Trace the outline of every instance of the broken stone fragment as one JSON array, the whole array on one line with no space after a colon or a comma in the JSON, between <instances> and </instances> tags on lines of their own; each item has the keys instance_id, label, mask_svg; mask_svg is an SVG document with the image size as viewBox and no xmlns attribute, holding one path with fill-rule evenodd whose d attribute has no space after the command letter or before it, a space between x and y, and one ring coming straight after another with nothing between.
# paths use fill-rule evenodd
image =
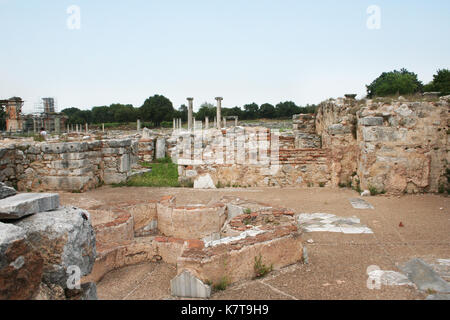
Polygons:
<instances>
[{"instance_id":1,"label":"broken stone fragment","mask_svg":"<svg viewBox=\"0 0 450 320\"><path fill-rule=\"evenodd\" d=\"M417 287L420 290L425 291L432 290L438 293L450 293L450 284L444 280L428 265L420 259L415 258L406 263L401 269L407 276Z\"/></svg>"},{"instance_id":2,"label":"broken stone fragment","mask_svg":"<svg viewBox=\"0 0 450 320\"><path fill-rule=\"evenodd\" d=\"M5 220L13 220L17 219L40 212L44 212L54 210L59 207L59 194L49 194L41 193L37 194L33 193L23 193L0 200L0 219Z\"/></svg>"},{"instance_id":3,"label":"broken stone fragment","mask_svg":"<svg viewBox=\"0 0 450 320\"><path fill-rule=\"evenodd\" d=\"M216 187L210 175L208 174L198 177L194 182L194 189L216 189Z\"/></svg>"},{"instance_id":4,"label":"broken stone fragment","mask_svg":"<svg viewBox=\"0 0 450 320\"><path fill-rule=\"evenodd\" d=\"M54 284L66 289L69 276L74 276L74 273L67 273L68 268L78 267L81 278L92 271L96 256L96 243L94 230L89 217L89 213L81 209L75 208L62 208L56 211L39 213L24 219L16 223L16 226L24 229L33 247L40 252L44 261L44 265L43 282L48 285Z\"/></svg>"},{"instance_id":5,"label":"broken stone fragment","mask_svg":"<svg viewBox=\"0 0 450 320\"><path fill-rule=\"evenodd\" d=\"M8 186L1 182L0 183L0 199L4 199L8 197L13 196L17 194L17 191L13 188Z\"/></svg>"},{"instance_id":6,"label":"broken stone fragment","mask_svg":"<svg viewBox=\"0 0 450 320\"><path fill-rule=\"evenodd\" d=\"M22 228L9 224L0 223L0 300L26 300L31 298L38 288L41 280L43 269L43 260L37 250L34 250L27 240L26 232Z\"/></svg>"},{"instance_id":7,"label":"broken stone fragment","mask_svg":"<svg viewBox=\"0 0 450 320\"><path fill-rule=\"evenodd\" d=\"M205 284L188 270L185 270L177 276L171 280L171 292L172 296L194 298L210 298L211 294L211 286Z\"/></svg>"}]
</instances>

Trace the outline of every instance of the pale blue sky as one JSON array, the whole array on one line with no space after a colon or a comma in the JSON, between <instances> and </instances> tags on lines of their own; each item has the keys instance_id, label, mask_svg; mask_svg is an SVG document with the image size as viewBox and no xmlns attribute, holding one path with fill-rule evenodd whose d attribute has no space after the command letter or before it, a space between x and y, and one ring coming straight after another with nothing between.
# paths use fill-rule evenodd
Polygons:
<instances>
[{"instance_id":1,"label":"pale blue sky","mask_svg":"<svg viewBox=\"0 0 450 320\"><path fill-rule=\"evenodd\" d=\"M114 103L131 103L137 108L151 95L162 94L168 97L177 109L189 95L195 97L196 108L205 101L214 102L214 96L224 96L224 107L240 106L250 102L275 104L281 101L291 100L300 105L319 102L330 97L342 96L346 93L365 94L365 86L382 72L404 67L419 74L420 81L429 82L438 68L450 68L450 0L401 0L341 1L261 0L150 0L111 1L99 0L0 0L0 75L0 98L19 96L26 100L25 111L30 112L41 96L56 96L59 108L72 107L86 108ZM366 11L371 4L381 7L381 30L369 30L365 24L369 16ZM78 5L81 10L81 30L68 30L66 23L69 16L66 11L70 5Z\"/></svg>"}]
</instances>

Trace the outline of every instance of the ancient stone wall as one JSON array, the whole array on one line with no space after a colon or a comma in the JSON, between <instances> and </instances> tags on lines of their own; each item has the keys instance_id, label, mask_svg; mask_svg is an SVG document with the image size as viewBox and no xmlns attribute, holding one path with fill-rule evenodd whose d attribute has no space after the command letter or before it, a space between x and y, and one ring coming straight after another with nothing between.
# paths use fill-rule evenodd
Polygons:
<instances>
[{"instance_id":1,"label":"ancient stone wall","mask_svg":"<svg viewBox=\"0 0 450 320\"><path fill-rule=\"evenodd\" d=\"M449 165L449 119L450 96L442 98L438 101L422 101L418 102L398 101L385 102L369 101L358 113L358 133L357 137L358 149L358 175L361 181L362 188L375 188L379 191L385 191L391 193L399 193L436 192L440 189L448 189L448 180L446 176Z\"/></svg>"},{"instance_id":2,"label":"ancient stone wall","mask_svg":"<svg viewBox=\"0 0 450 320\"><path fill-rule=\"evenodd\" d=\"M448 189L448 162L450 158L448 153L449 97L443 97L437 100L416 99L419 101L406 101L403 97L398 100L383 98L374 100L334 99L323 102L319 107L316 119L316 133L322 137L322 147L330 150L332 185L351 185L355 188L376 190L378 192L399 193L434 192Z\"/></svg>"},{"instance_id":3,"label":"ancient stone wall","mask_svg":"<svg viewBox=\"0 0 450 320\"><path fill-rule=\"evenodd\" d=\"M236 127L220 131L216 130L209 130L200 137L189 136L183 135L179 137L179 148L172 151L172 158L179 164L179 175L181 181L194 181L206 175L210 176L215 186L245 187L262 186L313 186L326 185L330 179L328 155L327 151L319 148L296 148L297 140L294 136L281 134L266 128L244 128Z\"/></svg>"},{"instance_id":4,"label":"ancient stone wall","mask_svg":"<svg viewBox=\"0 0 450 320\"><path fill-rule=\"evenodd\" d=\"M132 164L137 161L138 146L136 141L129 139L119 140L101 140L89 142L33 143L11 145L0 149L0 180L16 186L21 191L61 190L70 191L84 191L95 187L103 183L110 184L124 182L130 176Z\"/></svg>"}]
</instances>

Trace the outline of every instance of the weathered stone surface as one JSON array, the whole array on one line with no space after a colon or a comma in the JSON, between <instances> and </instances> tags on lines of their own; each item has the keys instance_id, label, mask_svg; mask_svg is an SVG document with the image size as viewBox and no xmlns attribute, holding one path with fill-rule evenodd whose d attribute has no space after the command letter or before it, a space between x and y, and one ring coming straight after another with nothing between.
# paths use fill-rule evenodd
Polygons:
<instances>
[{"instance_id":1,"label":"weathered stone surface","mask_svg":"<svg viewBox=\"0 0 450 320\"><path fill-rule=\"evenodd\" d=\"M88 183L92 179L88 176L47 176L42 178L43 183L51 190L62 190L66 191L83 190Z\"/></svg>"},{"instance_id":2,"label":"weathered stone surface","mask_svg":"<svg viewBox=\"0 0 450 320\"><path fill-rule=\"evenodd\" d=\"M430 266L420 259L415 258L411 260L404 265L401 269L416 286L420 290L425 291L429 290L433 290L438 293L450 293L450 284L441 278L439 276Z\"/></svg>"},{"instance_id":3,"label":"weathered stone surface","mask_svg":"<svg viewBox=\"0 0 450 320\"><path fill-rule=\"evenodd\" d=\"M8 197L13 196L17 194L17 191L13 188L8 186L1 182L0 183L0 200Z\"/></svg>"},{"instance_id":4,"label":"weathered stone surface","mask_svg":"<svg viewBox=\"0 0 450 320\"><path fill-rule=\"evenodd\" d=\"M230 220L234 218L243 214L244 214L244 207L232 204L227 204L228 218L228 220Z\"/></svg>"},{"instance_id":5,"label":"weathered stone surface","mask_svg":"<svg viewBox=\"0 0 450 320\"><path fill-rule=\"evenodd\" d=\"M62 208L55 211L40 213L27 217L15 224L25 230L29 240L35 250L39 251L44 261L44 267L43 282L49 285L56 285L66 288L69 275L66 269L71 266L77 266L80 270L81 276L89 274L91 272L96 256L96 244L94 231L89 218L89 213L81 209L73 208Z\"/></svg>"},{"instance_id":6,"label":"weathered stone surface","mask_svg":"<svg viewBox=\"0 0 450 320\"><path fill-rule=\"evenodd\" d=\"M374 209L374 208L371 204L366 201L362 199L357 198L354 198L350 199L350 201L351 205L352 203L353 208L358 209Z\"/></svg>"},{"instance_id":7,"label":"weathered stone surface","mask_svg":"<svg viewBox=\"0 0 450 320\"><path fill-rule=\"evenodd\" d=\"M216 187L210 175L208 174L198 177L194 182L194 189L216 189Z\"/></svg>"},{"instance_id":8,"label":"weathered stone surface","mask_svg":"<svg viewBox=\"0 0 450 320\"><path fill-rule=\"evenodd\" d=\"M38 251L34 250L28 242L25 230L11 224L6 224L0 223L0 300L25 300L30 299L37 290L41 281L43 270L43 260Z\"/></svg>"},{"instance_id":9,"label":"weathered stone surface","mask_svg":"<svg viewBox=\"0 0 450 320\"><path fill-rule=\"evenodd\" d=\"M166 157L166 139L161 137L157 139L156 144L156 159L161 159Z\"/></svg>"},{"instance_id":10,"label":"weathered stone surface","mask_svg":"<svg viewBox=\"0 0 450 320\"><path fill-rule=\"evenodd\" d=\"M48 211L57 209L59 206L59 194L45 194L23 193L10 197L0 200L0 219L6 219L4 220L14 219L18 219L35 213Z\"/></svg>"},{"instance_id":11,"label":"weathered stone surface","mask_svg":"<svg viewBox=\"0 0 450 320\"><path fill-rule=\"evenodd\" d=\"M359 124L363 126L382 126L383 124L383 118L381 117L367 117L359 119Z\"/></svg>"},{"instance_id":12,"label":"weathered stone surface","mask_svg":"<svg viewBox=\"0 0 450 320\"><path fill-rule=\"evenodd\" d=\"M211 286L204 284L201 280L196 277L189 271L185 270L175 278L171 280L171 294L178 297L199 298L204 298L202 299L210 298L211 294Z\"/></svg>"}]
</instances>

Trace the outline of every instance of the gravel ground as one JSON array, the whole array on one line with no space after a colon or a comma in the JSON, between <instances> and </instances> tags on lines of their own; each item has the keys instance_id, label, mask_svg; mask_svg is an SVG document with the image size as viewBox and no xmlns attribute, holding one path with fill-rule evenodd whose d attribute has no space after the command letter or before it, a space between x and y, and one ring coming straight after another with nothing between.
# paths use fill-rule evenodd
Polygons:
<instances>
[{"instance_id":1,"label":"gravel ground","mask_svg":"<svg viewBox=\"0 0 450 320\"><path fill-rule=\"evenodd\" d=\"M345 189L311 188L304 189L284 188L260 188L203 190L163 188L119 188L103 187L83 194L61 193L62 204L74 205L88 210L111 206L125 206L150 200L155 200L164 195L175 195L179 204L205 204L216 201L226 195L283 206L292 209L297 213L328 213L343 217L357 217L375 233L371 234L348 234L324 232L307 233L303 234L309 257L309 264L298 264L273 273L261 280L246 281L232 285L224 291L214 293L212 299L230 300L267 299L343 299L387 299L391 300L414 299L423 299L428 295L408 286L383 286L379 289L370 290L367 286L367 267L375 265L384 270L400 271L398 266L412 258L418 257L431 262L441 259L450 259L450 197L431 195L380 196L364 198L376 208L372 210L359 210L352 207L348 199L358 197L355 192ZM161 263L133 266L111 272L98 284L98 294L101 299L170 299L170 279L176 275L176 267Z\"/></svg>"}]
</instances>

